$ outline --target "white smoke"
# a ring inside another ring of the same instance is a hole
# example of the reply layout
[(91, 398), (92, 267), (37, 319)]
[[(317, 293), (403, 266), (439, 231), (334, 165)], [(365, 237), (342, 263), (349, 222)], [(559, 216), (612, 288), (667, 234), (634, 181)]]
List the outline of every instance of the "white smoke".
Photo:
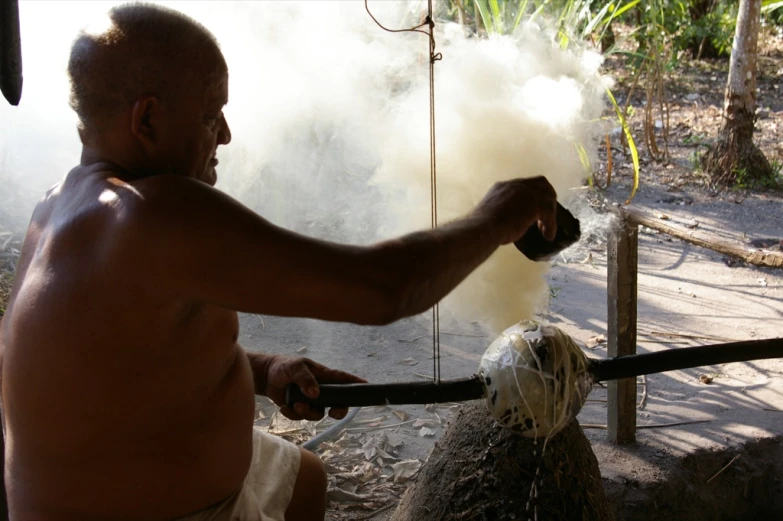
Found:
[[(428, 42), (424, 34), (383, 32), (367, 14), (362, 1), (314, 2), (159, 2), (191, 15), (210, 29), (220, 42), (230, 69), (230, 101), (225, 111), (234, 141), (220, 151), (219, 186), (273, 222), (311, 235), (355, 243), (366, 243), (430, 225)], [(514, 37), (469, 38), (457, 24), (437, 23), (437, 50), (444, 58), (435, 64), (438, 204), (440, 223), (469, 212), (495, 181), (545, 174), (566, 204), (585, 175), (574, 143), (581, 143), (593, 161), (605, 86), (598, 74), (601, 59), (596, 53), (563, 51), (542, 30), (532, 25), (521, 28)], [(0, 104), (0, 180), (24, 185), (20, 211), (29, 212), (34, 200), (78, 162), (79, 150), (75, 117), (68, 108), (65, 70), (70, 43), (80, 28), (118, 2), (35, 2), (20, 3), (26, 88), (19, 109)], [(483, 321), (496, 332), (532, 315), (546, 299), (545, 264), (532, 263), (512, 247), (503, 247), (447, 299), (445, 304), (460, 317)], [(426, 2), (369, 1), (370, 8), (381, 23), (394, 29), (421, 23)]]

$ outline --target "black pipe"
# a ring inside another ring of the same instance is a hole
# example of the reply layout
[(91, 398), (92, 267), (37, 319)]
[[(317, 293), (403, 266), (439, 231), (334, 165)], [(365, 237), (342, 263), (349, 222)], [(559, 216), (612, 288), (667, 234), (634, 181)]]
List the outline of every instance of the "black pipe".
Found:
[[(593, 381), (613, 380), (642, 375), (703, 366), (760, 359), (783, 358), (783, 338), (777, 338), (684, 348), (599, 360), (589, 359), (587, 370)], [(467, 378), (435, 382), (417, 382), (382, 384), (334, 384), (320, 385), (319, 398), (311, 399), (304, 396), (296, 385), (290, 385), (287, 390), (286, 402), (291, 408), (295, 402), (303, 402), (320, 407), (358, 407), (393, 404), (422, 404), (464, 401), (480, 399), (485, 396), (484, 384), (478, 376)]]
[(20, 26), (18, 0), (0, 0), (0, 90), (7, 101), (12, 105), (17, 106), (21, 100), (23, 83)]
[(469, 378), (436, 382), (416, 382), (381, 384), (328, 384), (319, 386), (320, 394), (316, 399), (307, 398), (296, 385), (288, 385), (286, 396), (286, 402), (290, 408), (297, 402), (304, 402), (317, 407), (360, 407), (384, 405), (443, 403), (447, 402), (476, 400), (484, 397), (485, 390), (483, 382), (477, 375)]
[(762, 359), (783, 358), (783, 338), (746, 341), (704, 346), (672, 349), (650, 353), (631, 355), (601, 360), (590, 360), (588, 370), (594, 381), (614, 380), (642, 375), (703, 366)]

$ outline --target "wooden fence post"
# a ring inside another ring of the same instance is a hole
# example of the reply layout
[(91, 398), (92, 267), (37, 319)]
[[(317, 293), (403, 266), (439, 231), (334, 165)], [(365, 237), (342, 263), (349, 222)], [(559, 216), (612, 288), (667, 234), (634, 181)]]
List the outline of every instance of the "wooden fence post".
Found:
[[(608, 243), (608, 315), (607, 324), (608, 334), (607, 345), (609, 357), (617, 357), (636, 353), (637, 328), (637, 294), (638, 226), (623, 220), (621, 225), (611, 231)], [(617, 444), (633, 443), (635, 439), (636, 421), (636, 377), (608, 382), (608, 433), (610, 442)]]

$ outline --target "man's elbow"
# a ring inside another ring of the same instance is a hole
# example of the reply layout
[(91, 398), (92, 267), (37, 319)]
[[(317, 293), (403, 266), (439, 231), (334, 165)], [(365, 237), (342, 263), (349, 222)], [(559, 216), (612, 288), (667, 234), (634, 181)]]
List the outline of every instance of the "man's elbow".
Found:
[(426, 310), (426, 307), (419, 309), (418, 302), (425, 293), (417, 282), (410, 262), (401, 262), (398, 256), (394, 256), (395, 250), (387, 244), (383, 248), (377, 247), (369, 250), (370, 260), (362, 264), (375, 267), (365, 279), (364, 287), (369, 290), (369, 301), (363, 312), (364, 318), (363, 322), (367, 325), (388, 325), (399, 320)]
[(374, 326), (384, 326), (389, 325), (405, 317), (398, 302), (398, 299), (392, 296), (385, 296), (381, 298), (372, 305), (366, 307), (355, 322), (359, 325)]
[(417, 314), (426, 311), (430, 306), (423, 305), (417, 297), (422, 293), (416, 288), (410, 285), (399, 285), (392, 288), (388, 288), (383, 292), (382, 303), (377, 308), (373, 318), (374, 325), (388, 325), (397, 321)]
[(386, 326), (413, 314), (408, 312), (408, 300), (407, 295), (409, 292), (399, 287), (378, 287), (373, 291), (374, 295), (370, 302), (366, 302), (353, 317), (351, 321), (359, 325), (374, 326)]

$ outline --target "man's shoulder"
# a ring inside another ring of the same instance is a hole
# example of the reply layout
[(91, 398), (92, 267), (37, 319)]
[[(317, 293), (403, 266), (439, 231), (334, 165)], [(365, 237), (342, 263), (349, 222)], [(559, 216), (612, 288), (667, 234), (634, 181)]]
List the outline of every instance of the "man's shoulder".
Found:
[(148, 238), (156, 231), (154, 224), (171, 211), (171, 202), (176, 199), (177, 185), (183, 185), (175, 180), (152, 178), (133, 180), (124, 179), (112, 172), (93, 169), (88, 172), (73, 171), (60, 183), (49, 190), (34, 212), (33, 220), (41, 223), (40, 229), (47, 228), (53, 241), (52, 245), (63, 247), (73, 253), (72, 244), (84, 244), (94, 255), (100, 251), (109, 252), (142, 232)]
[(196, 180), (182, 176), (172, 175), (159, 175), (136, 180), (119, 182), (114, 181), (110, 188), (122, 209), (134, 217), (138, 217), (146, 215), (158, 217), (162, 214), (169, 214), (180, 212), (196, 205), (208, 204), (221, 196), (220, 192), (209, 186)]
[(95, 173), (89, 178), (77, 183), (65, 182), (49, 191), (44, 199), (39, 205), (41, 209), (55, 207), (58, 222), (66, 228), (72, 228), (74, 224), (85, 224), (95, 231), (109, 227), (112, 234), (128, 228), (132, 229), (141, 226), (145, 226), (178, 212), (182, 212), (185, 206), (195, 203), (194, 196), (204, 199), (210, 196), (204, 195), (205, 187), (200, 187), (198, 182), (178, 176), (157, 176), (139, 179), (124, 179), (109, 171)]
[(134, 180), (107, 179), (98, 199), (103, 207), (96, 211), (103, 219), (111, 236), (108, 240), (121, 255), (146, 251), (163, 253), (197, 240), (205, 233), (200, 223), (206, 216), (215, 214), (222, 194), (211, 187), (196, 180), (181, 176), (161, 175)]

